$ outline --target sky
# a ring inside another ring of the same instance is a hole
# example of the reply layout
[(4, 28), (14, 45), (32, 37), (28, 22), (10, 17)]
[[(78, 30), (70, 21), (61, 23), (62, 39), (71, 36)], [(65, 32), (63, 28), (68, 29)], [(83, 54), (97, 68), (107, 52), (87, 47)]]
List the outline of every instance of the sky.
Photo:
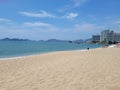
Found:
[(65, 40), (70, 40), (87, 39), (92, 37), (92, 35), (100, 34), (102, 30), (110, 29), (115, 31), (116, 32), (120, 32), (120, 0), (0, 0), (0, 39), (7, 37), (12, 38), (18, 38), (36, 40), (58, 39)]

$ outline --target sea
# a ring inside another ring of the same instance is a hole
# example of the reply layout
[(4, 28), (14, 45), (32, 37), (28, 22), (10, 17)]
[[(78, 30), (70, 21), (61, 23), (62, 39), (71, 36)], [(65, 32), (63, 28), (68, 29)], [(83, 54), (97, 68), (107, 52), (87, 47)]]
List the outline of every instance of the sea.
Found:
[(90, 49), (102, 47), (104, 45), (100, 44), (92, 44), (82, 43), (78, 44), (74, 43), (62, 42), (46, 42), (30, 41), (0, 41), (0, 58), (9, 58), (18, 57), (30, 55), (41, 54), (51, 52), (59, 51), (63, 51), (78, 50), (85, 50), (89, 47)]

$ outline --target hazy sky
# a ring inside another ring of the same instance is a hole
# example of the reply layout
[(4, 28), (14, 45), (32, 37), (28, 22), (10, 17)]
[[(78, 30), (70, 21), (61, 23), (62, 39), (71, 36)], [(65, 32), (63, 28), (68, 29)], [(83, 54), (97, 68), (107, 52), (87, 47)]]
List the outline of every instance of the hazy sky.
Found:
[(120, 0), (0, 0), (0, 38), (10, 37), (11, 38), (25, 38), (35, 40), (39, 40), (43, 39), (44, 40), (53, 38), (60, 39), (70, 40), (91, 38), (91, 35), (95, 34), (99, 34), (102, 30), (107, 29), (111, 29), (117, 31), (115, 32), (120, 32)]

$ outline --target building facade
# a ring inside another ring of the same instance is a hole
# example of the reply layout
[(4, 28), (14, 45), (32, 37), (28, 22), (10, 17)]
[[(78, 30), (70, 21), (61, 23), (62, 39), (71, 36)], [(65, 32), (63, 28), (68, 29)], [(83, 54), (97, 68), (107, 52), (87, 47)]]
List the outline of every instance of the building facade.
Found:
[(100, 35), (93, 35), (92, 38), (92, 42), (97, 42), (95, 43), (100, 42)]
[(120, 42), (120, 33), (116, 33), (113, 31), (109, 30), (105, 30), (101, 32), (100, 41), (100, 42), (104, 42), (106, 43), (113, 42), (111, 43), (116, 42)]
[(120, 42), (120, 33), (115, 33), (114, 38), (115, 41)]

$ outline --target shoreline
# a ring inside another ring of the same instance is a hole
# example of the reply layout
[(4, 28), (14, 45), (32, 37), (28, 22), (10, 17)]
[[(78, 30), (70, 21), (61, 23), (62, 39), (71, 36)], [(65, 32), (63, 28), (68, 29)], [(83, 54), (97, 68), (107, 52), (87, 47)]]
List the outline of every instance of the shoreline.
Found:
[[(57, 51), (47, 52), (35, 54), (26, 55), (18, 56), (9, 57), (7, 58), (8, 57), (2, 58), (0, 58), (0, 61), (6, 60), (17, 59), (28, 57), (41, 55), (46, 54), (52, 53), (56, 53), (57, 52), (57, 53), (62, 52), (67, 52), (71, 51), (69, 52), (74, 51), (89, 51), (86, 49), (82, 49), (78, 50), (69, 50), (61, 51)], [(97, 49), (99, 48), (93, 48), (89, 50)], [(103, 47), (98, 47), (101, 48)]]
[(90, 48), (92, 49), (87, 50), (87, 48), (85, 49), (73, 50), (69, 50), (57, 51), (46, 52), (34, 54), (23, 55), (19, 56), (15, 56), (11, 57), (13, 56), (10, 57), (0, 58), (0, 61), (8, 60), (15, 59), (19, 59), (29, 57), (41, 55), (53, 53), (65, 52), (69, 52), (70, 51), (70, 52), (75, 51), (86, 51), (93, 50), (103, 48), (116, 48), (116, 46), (112, 47), (114, 46), (110, 47), (112, 46), (105, 47), (101, 46), (103, 47), (94, 48)]
[[(29, 52), (31, 51), (27, 52), (22, 52), (22, 53), (18, 51), (16, 52), (12, 51), (12, 48), (11, 51), (7, 54), (5, 54), (3, 49), (3, 52), (0, 52), (1, 53), (0, 58), (0, 60), (4, 59), (4, 60), (9, 59), (13, 58), (11, 59), (18, 58), (19, 58), (27, 56), (36, 55), (49, 53), (54, 52), (68, 51), (73, 51), (82, 50), (80, 51), (84, 50), (83, 51), (87, 49), (87, 47), (83, 47), (83, 49), (81, 45), (80, 45), (79, 49), (77, 45), (77, 48), (66, 48), (66, 51), (65, 49), (61, 49), (61, 51), (59, 48), (54, 50), (55, 49), (51, 50), (53, 49), (48, 50), (50, 49), (44, 50), (39, 51), (39, 50), (35, 52), (36, 51), (32, 52), (33, 51)], [(95, 47), (93, 43), (93, 45), (91, 44), (90, 46), (88, 44), (88, 48), (89, 46), (90, 48), (91, 49), (99, 48), (103, 46), (104, 45), (99, 44), (101, 45), (96, 46)], [(12, 52), (14, 53), (9, 53)], [(5, 52), (7, 52), (6, 50)]]
[(43, 54), (28, 56), (22, 58), (18, 58), (10, 60), (1, 60), (0, 63), (0, 90), (9, 90), (7, 89), (14, 90), (120, 90), (120, 58), (119, 54), (120, 52), (120, 48), (113, 47), (115, 48), (102, 48), (92, 49), (84, 51), (76, 50), (78, 51), (65, 51), (55, 52)]
[(11, 57), (13, 56), (6, 58), (8, 57), (2, 58), (0, 58), (0, 61), (6, 60), (17, 59), (28, 57), (41, 55), (53, 53), (65, 52), (69, 52), (70, 51), (70, 52), (75, 51), (85, 51), (93, 50), (101, 48), (103, 48), (103, 46), (101, 47), (96, 48), (92, 48), (88, 50), (86, 49), (88, 48), (84, 49), (74, 50), (69, 50), (55, 51), (47, 52), (34, 54), (23, 55), (19, 56), (15, 56)]

